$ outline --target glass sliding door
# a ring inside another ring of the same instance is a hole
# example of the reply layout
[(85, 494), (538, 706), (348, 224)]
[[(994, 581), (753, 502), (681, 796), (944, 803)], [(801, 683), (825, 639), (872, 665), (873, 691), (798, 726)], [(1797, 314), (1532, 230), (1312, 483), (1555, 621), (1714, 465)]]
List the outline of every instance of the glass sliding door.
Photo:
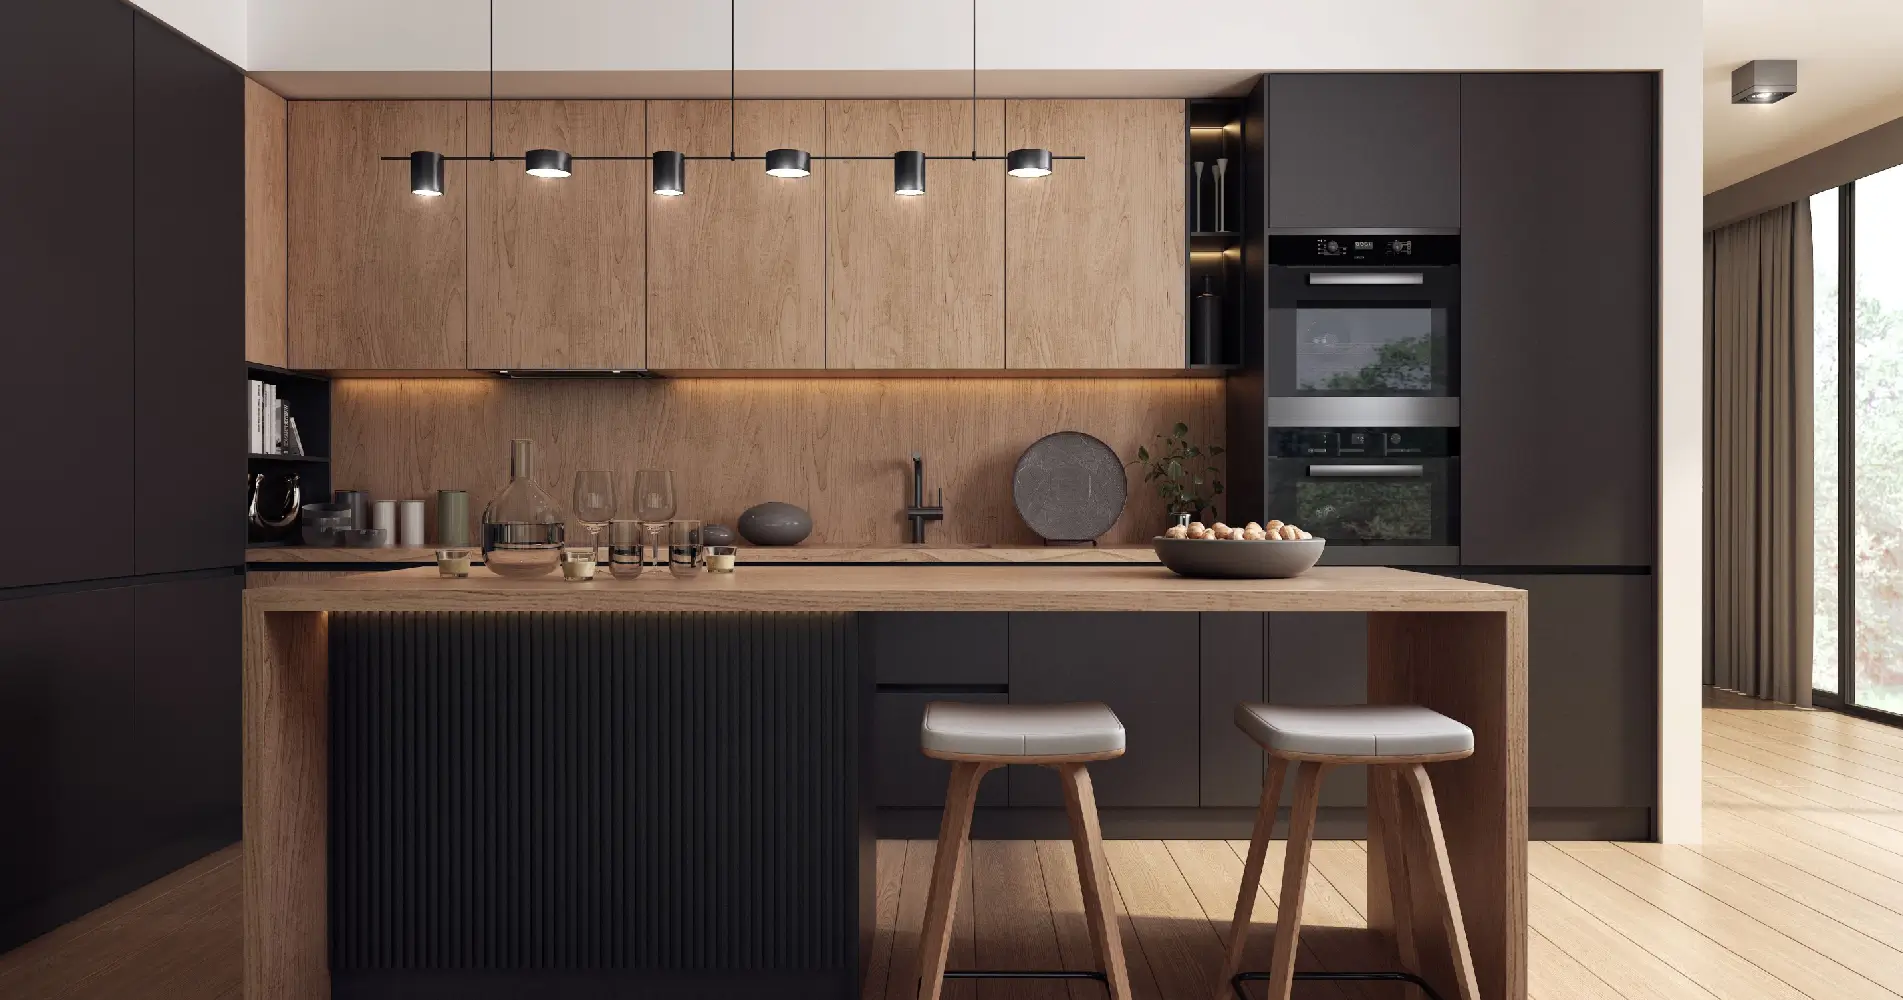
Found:
[(1855, 404), (1852, 420), (1853, 459), (1850, 471), (1854, 537), (1853, 668), (1845, 699), (1849, 704), (1903, 714), (1903, 249), (1895, 235), (1903, 229), (1903, 166), (1856, 181), (1852, 190), (1851, 255), (1854, 277), (1852, 366), (1846, 381)]
[(1839, 429), (1839, 289), (1840, 191), (1832, 188), (1810, 199), (1813, 267), (1813, 290), (1814, 536), (1813, 687), (1818, 692), (1838, 694), (1841, 686), (1839, 573)]

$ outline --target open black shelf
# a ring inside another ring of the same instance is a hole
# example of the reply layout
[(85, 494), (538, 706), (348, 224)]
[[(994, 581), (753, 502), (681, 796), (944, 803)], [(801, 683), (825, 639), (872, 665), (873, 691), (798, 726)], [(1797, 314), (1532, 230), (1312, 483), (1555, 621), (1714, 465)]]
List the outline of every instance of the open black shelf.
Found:
[[(303, 503), (328, 502), (332, 496), (331, 449), (331, 379), (325, 376), (256, 363), (247, 363), (247, 378), (275, 386), (278, 397), (295, 419), (306, 455), (252, 453), (247, 455), (247, 473), (252, 476), (297, 477)], [(298, 545), (298, 537), (293, 535), (280, 544)]]
[(284, 379), (292, 379), (326, 384), (330, 381), (329, 377), (319, 374), (298, 371), (255, 362), (247, 362), (247, 368), (252, 377), (256, 377), (261, 373), (270, 377), (263, 378), (262, 381), (277, 382)]
[[(1194, 99), (1187, 102), (1184, 183), (1187, 228), (1185, 354), (1188, 369), (1204, 372), (1234, 371), (1240, 358), (1242, 279), (1243, 213), (1242, 101), (1231, 99)], [(1198, 296), (1206, 291), (1221, 297), (1221, 320), (1212, 351), (1198, 350), (1195, 333)], [(1220, 192), (1213, 168), (1218, 158), (1228, 161)], [(1193, 164), (1205, 164), (1199, 180)], [(1218, 215), (1218, 197), (1226, 208)]]

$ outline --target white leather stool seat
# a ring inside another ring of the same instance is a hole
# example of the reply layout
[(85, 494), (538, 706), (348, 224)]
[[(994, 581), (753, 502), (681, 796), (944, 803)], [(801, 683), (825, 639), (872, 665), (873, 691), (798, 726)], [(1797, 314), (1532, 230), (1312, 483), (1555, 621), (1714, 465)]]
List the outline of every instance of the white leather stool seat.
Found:
[(1475, 743), (1470, 727), (1422, 706), (1404, 705), (1295, 706), (1243, 702), (1236, 708), (1235, 723), (1266, 750), (1297, 754), (1359, 757), (1390, 757), (1471, 753)]
[(1089, 757), (1120, 753), (1126, 748), (1125, 726), (1105, 704), (1094, 702), (1041, 705), (1023, 704), (976, 704), (953, 702), (932, 702), (927, 704), (921, 725), (921, 748), (929, 753), (981, 756), (1061, 757), (1068, 756)]

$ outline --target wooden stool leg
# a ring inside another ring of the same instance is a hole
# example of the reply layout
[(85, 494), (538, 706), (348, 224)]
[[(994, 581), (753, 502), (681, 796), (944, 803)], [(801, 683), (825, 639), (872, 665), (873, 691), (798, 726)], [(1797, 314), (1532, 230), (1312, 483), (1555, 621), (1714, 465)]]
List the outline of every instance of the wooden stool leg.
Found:
[[(1393, 767), (1377, 766), (1372, 768), (1376, 793), (1373, 820), (1386, 831), (1384, 843), (1388, 845), (1385, 855), (1387, 882), (1393, 921), (1396, 948), (1401, 966), (1405, 971), (1418, 975), (1421, 971), (1413, 922), (1412, 891), (1406, 857), (1410, 834), (1406, 811), (1402, 809), (1398, 775)], [(1410, 986), (1407, 991), (1411, 997), (1420, 995), (1418, 989)]]
[(918, 947), (919, 1000), (939, 1000), (946, 970), (958, 879), (964, 864), (976, 795), (981, 777), (997, 765), (972, 762), (954, 762), (952, 768)]
[(1213, 1000), (1233, 1000), (1232, 981), (1240, 969), (1267, 848), (1271, 839), (1287, 766), (1283, 759), (1270, 756), (1256, 816), (1231, 928), (1226, 959), (1216, 984)]
[(1317, 813), (1320, 780), (1329, 765), (1317, 762), (1296, 762), (1296, 792), (1292, 808), (1290, 832), (1286, 846), (1281, 893), (1278, 909), (1267, 1000), (1290, 1000), (1306, 881)]
[(1431, 782), (1425, 768), (1418, 763), (1403, 768), (1398, 780), (1405, 786), (1416, 812), (1411, 823), (1414, 845), (1421, 862), (1416, 876), (1426, 879), (1434, 891), (1441, 917), (1460, 1000), (1478, 1000), (1479, 994), (1472, 959)]
[(1086, 920), (1106, 979), (1111, 1000), (1133, 1000), (1114, 904), (1115, 892), (1110, 880), (1093, 786), (1087, 768), (1080, 764), (1056, 765), (1063, 785), (1076, 856)]

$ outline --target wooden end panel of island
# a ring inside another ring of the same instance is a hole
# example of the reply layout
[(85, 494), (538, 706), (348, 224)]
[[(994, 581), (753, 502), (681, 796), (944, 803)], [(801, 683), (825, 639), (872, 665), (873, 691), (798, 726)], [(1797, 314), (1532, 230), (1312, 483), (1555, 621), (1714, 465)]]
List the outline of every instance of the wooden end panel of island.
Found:
[[(1293, 580), (1189, 580), (1153, 566), (778, 566), (679, 580), (663, 574), (572, 584), (555, 577), (525, 581), (500, 578), (479, 569), (467, 580), (441, 579), (433, 568), (336, 578), (318, 574), (253, 588), (245, 594), (244, 995), (251, 1000), (323, 1000), (332, 996), (328, 942), (329, 612), (726, 612), (826, 614), (887, 611), (1126, 612), (1167, 611), (1336, 611), (1369, 613), (1368, 701), (1424, 704), (1472, 726), (1477, 739), (1474, 757), (1431, 767), (1482, 995), (1520, 1000), (1526, 996), (1527, 789), (1526, 678), (1527, 605), (1525, 591), (1383, 568), (1321, 567)], [(1385, 874), (1386, 837), (1378, 825), (1369, 831), (1370, 926), (1392, 933)], [(1452, 978), (1429, 954), (1423, 971), (1445, 995), (1454, 995)], [(1417, 928), (1434, 912), (1424, 898), (1415, 902)]]

